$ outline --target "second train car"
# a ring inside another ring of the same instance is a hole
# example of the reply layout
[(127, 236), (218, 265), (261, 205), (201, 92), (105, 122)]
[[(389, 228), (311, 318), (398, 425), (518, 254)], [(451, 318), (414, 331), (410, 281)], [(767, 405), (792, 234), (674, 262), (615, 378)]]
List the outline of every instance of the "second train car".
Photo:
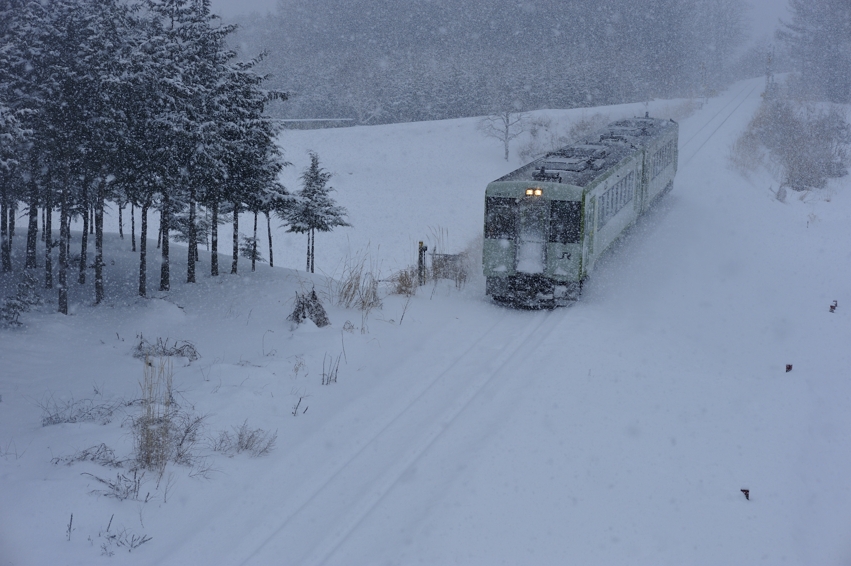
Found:
[(550, 307), (568, 304), (578, 298), (583, 282), (591, 273), (597, 260), (656, 200), (672, 188), (678, 157), (678, 123), (646, 116), (614, 122), (580, 142), (560, 148), (490, 183), (486, 188), (483, 257), (486, 293), (497, 301), (525, 307)]

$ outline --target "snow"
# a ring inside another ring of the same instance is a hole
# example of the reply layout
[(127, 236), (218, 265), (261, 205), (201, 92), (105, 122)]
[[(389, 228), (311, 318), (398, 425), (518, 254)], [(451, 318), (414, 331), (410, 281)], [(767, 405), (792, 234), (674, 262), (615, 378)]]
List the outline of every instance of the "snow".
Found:
[(545, 267), (544, 262), (544, 243), (532, 241), (521, 241), (518, 242), (516, 270), (521, 273), (534, 274), (543, 273)]
[[(286, 319), (296, 292), (314, 287), (325, 299), (335, 283), (303, 271), (304, 237), (276, 235), (276, 267), (225, 275), (186, 286), (183, 248), (174, 247), (172, 292), (135, 298), (136, 256), (118, 236), (107, 237), (107, 304), (93, 307), (90, 288), (71, 287), (72, 316), (55, 315), (55, 303), (23, 316), (26, 328), (0, 332), (0, 563), (5, 564), (780, 564), (843, 564), (851, 561), (851, 483), (849, 343), (851, 336), (851, 189), (848, 176), (821, 191), (776, 201), (768, 172), (746, 180), (727, 166), (730, 147), (758, 106), (761, 78), (734, 85), (680, 124), (680, 167), (673, 190), (596, 269), (577, 305), (552, 311), (514, 311), (487, 302), (481, 274), (474, 274), (462, 290), (447, 282), (422, 288), (410, 301), (393, 294), (368, 315), (325, 302), (332, 325), (321, 329), (307, 323), (293, 330)], [(290, 161), (306, 160), (306, 148), (317, 151), (354, 226), (317, 237), (317, 269), (331, 275), (367, 249), (383, 277), (415, 260), (416, 240), (449, 232), (441, 244), (454, 253), (481, 234), (484, 185), (520, 164), (503, 162), (500, 147), (477, 132), (472, 119), (285, 133), (282, 140)], [(275, 450), (260, 458), (203, 451), (212, 470), (203, 478), (191, 467), (169, 464), (161, 482), (147, 471), (140, 491), (149, 501), (117, 500), (90, 492), (104, 487), (91, 477), (110, 478), (129, 471), (86, 462), (52, 464), (51, 460), (104, 442), (122, 459), (133, 453), (129, 422), (139, 405), (119, 409), (111, 421), (42, 426), (40, 405), (51, 400), (137, 400), (143, 365), (130, 354), (139, 335), (193, 341), (202, 357), (193, 363), (177, 358), (174, 377), (180, 405), (206, 417), (208, 436), (243, 424), (279, 433)], [(107, 541), (120, 530), (152, 538), (131, 552)], [(337, 383), (321, 386), (323, 360), (343, 354)], [(643, 115), (643, 104), (602, 110)], [(158, 259), (150, 257), (149, 282), (157, 281)], [(579, 116), (581, 111), (550, 111), (553, 117)], [(650, 105), (651, 116), (668, 102), (658, 100)], [(210, 256), (202, 254), (201, 273), (206, 273)]]

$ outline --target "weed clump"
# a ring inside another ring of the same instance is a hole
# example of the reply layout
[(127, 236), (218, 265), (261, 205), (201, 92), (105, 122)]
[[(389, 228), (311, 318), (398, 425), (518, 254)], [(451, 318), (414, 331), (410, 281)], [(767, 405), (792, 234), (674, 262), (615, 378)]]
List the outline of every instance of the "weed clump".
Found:
[(186, 341), (176, 341), (172, 344), (169, 344), (169, 339), (158, 338), (152, 343), (147, 340), (140, 334), (138, 343), (133, 351), (133, 357), (144, 360), (147, 359), (171, 357), (186, 357), (190, 362), (198, 360), (201, 357), (193, 343)]
[(212, 441), (212, 450), (231, 456), (244, 452), (254, 458), (268, 454), (273, 450), (277, 440), (277, 432), (271, 433), (260, 428), (254, 429), (249, 428), (246, 420), (241, 426), (232, 428), (233, 432), (223, 431)]
[(170, 358), (160, 358), (155, 362), (148, 357), (145, 361), (144, 376), (141, 384), (143, 413), (131, 420), (134, 440), (134, 451), (136, 464), (139, 468), (163, 471), (168, 461), (186, 465), (194, 464), (196, 456), (195, 447), (198, 441), (205, 417), (192, 414), (184, 410), (175, 402), (173, 392), (173, 372)]

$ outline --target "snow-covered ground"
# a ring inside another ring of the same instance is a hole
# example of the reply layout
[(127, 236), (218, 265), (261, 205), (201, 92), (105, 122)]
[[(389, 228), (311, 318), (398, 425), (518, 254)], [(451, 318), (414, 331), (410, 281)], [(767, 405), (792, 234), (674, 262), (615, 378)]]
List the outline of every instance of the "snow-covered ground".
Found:
[[(72, 287), (72, 317), (52, 313), (56, 304), (23, 316), (28, 326), (0, 333), (0, 564), (675, 564), (847, 564), (851, 559), (851, 411), (851, 292), (851, 180), (841, 178), (822, 191), (776, 201), (767, 172), (745, 179), (728, 167), (729, 149), (758, 106), (762, 79), (739, 83), (681, 122), (679, 171), (674, 190), (601, 265), (577, 305), (552, 311), (513, 311), (487, 302), (479, 274), (460, 290), (446, 282), (425, 287), (411, 300), (392, 295), (368, 315), (325, 302), (333, 325), (320, 329), (308, 322), (293, 330), (286, 320), (296, 291), (313, 287), (325, 298), (345, 263), (363, 259), (384, 277), (413, 261), (419, 238), (454, 252), (472, 244), (481, 230), (484, 186), (520, 163), (502, 161), (499, 143), (482, 137), (470, 120), (285, 133), (282, 142), (291, 161), (290, 189), (307, 161), (307, 149), (317, 150), (354, 227), (317, 236), (317, 275), (303, 273), (304, 237), (277, 233), (276, 267), (242, 272), (184, 285), (183, 249), (177, 248), (172, 292), (156, 293), (158, 262), (151, 257), (149, 300), (135, 298), (135, 258), (127, 239), (107, 238), (107, 304), (93, 308), (90, 288)], [(130, 353), (140, 337), (193, 341), (202, 357), (192, 363), (177, 357), (174, 370), (176, 401), (184, 411), (206, 416), (204, 439), (241, 425), (278, 433), (275, 449), (263, 457), (225, 456), (200, 442), (195, 467), (170, 464), (161, 477), (146, 471), (136, 500), (105, 497), (104, 481), (133, 472), (89, 462), (51, 463), (103, 442), (122, 460), (133, 453), (130, 419), (139, 415), (140, 405), (121, 406), (110, 419), (42, 426), (43, 406), (73, 400), (101, 405), (139, 399), (143, 367)], [(341, 356), (337, 382), (322, 386), (323, 367)], [(644, 104), (600, 109), (614, 117), (644, 113)], [(560, 121), (579, 118), (579, 110), (546, 112)], [(132, 535), (151, 539), (128, 553)], [(677, 104), (651, 102), (651, 115)]]

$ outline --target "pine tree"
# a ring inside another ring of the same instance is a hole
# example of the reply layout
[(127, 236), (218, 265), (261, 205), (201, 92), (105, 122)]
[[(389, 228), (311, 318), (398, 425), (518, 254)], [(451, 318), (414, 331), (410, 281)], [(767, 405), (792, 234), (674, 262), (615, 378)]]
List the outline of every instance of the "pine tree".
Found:
[(307, 271), (313, 274), (315, 267), (315, 231), (328, 232), (339, 226), (351, 226), (345, 219), (347, 212), (345, 208), (336, 205), (329, 193), (335, 189), (327, 185), (332, 175), (320, 167), (318, 155), (314, 152), (310, 152), (311, 165), (305, 169), (301, 177), (302, 187), (298, 194), (289, 216), (289, 232), (307, 233)]
[(846, 0), (790, 0), (789, 4), (792, 15), (791, 22), (783, 22), (783, 28), (777, 32), (778, 37), (788, 45), (793, 59), (800, 73), (801, 84), (812, 90), (814, 94), (834, 103), (851, 103), (851, 4)]
[[(283, 160), (282, 152), (275, 141), (281, 127), (264, 114), (265, 105), (272, 100), (287, 100), (287, 94), (279, 91), (265, 90), (261, 85), (267, 78), (254, 72), (254, 68), (263, 57), (249, 61), (233, 63), (223, 85), (224, 98), (218, 120), (222, 142), (222, 158), (226, 177), (220, 194), (217, 190), (213, 195), (228, 201), (233, 211), (233, 249), (231, 273), (237, 273), (239, 253), (239, 211), (248, 210), (255, 213), (262, 212), (289, 198), (286, 191), (276, 180), (283, 167), (290, 164)], [(211, 265), (211, 269), (215, 275), (218, 267)]]
[(37, 283), (35, 276), (30, 272), (25, 272), (17, 286), (15, 294), (4, 298), (0, 303), (0, 321), (11, 326), (21, 326), (22, 324), (19, 319), (21, 314), (30, 310), (32, 306), (41, 304), (42, 300), (36, 289)]
[(26, 10), (23, 2), (12, 0), (0, 0), (0, 35), (3, 39), (3, 46), (0, 50), (0, 261), (3, 273), (12, 270), (11, 251), (11, 240), (16, 204), (23, 196), (25, 183), (22, 174), (26, 159), (24, 148), (31, 134), (24, 124), (27, 110), (21, 102), (21, 95), (17, 92), (23, 85), (26, 68)]
[[(285, 94), (261, 88), (265, 77), (254, 72), (256, 61), (234, 62), (236, 54), (224, 44), (234, 27), (220, 24), (210, 10), (210, 0), (144, 0), (144, 7), (118, 0), (0, 0), (0, 259), (2, 269), (11, 269), (11, 237), (20, 200), (28, 207), (26, 268), (35, 268), (39, 209), (44, 220), (45, 287), (53, 287), (52, 248), (59, 246), (59, 310), (67, 313), (71, 218), (80, 215), (95, 237), (95, 303), (104, 300), (103, 222), (106, 199), (118, 201), (120, 211), (126, 203), (141, 210), (139, 295), (146, 295), (147, 215), (152, 207), (160, 212), (163, 238), (160, 289), (170, 289), (169, 235), (173, 218), (179, 220), (189, 242), (188, 281), (193, 282), (198, 244), (198, 206), (209, 205), (215, 219), (219, 203), (231, 202), (236, 210), (256, 201), (258, 213), (271, 211), (286, 194), (275, 181), (285, 163), (275, 142), (278, 126), (262, 113), (270, 99), (287, 99)], [(89, 232), (81, 240), (79, 280), (85, 282)], [(56, 207), (60, 213), (60, 240), (54, 243), (49, 222)]]

